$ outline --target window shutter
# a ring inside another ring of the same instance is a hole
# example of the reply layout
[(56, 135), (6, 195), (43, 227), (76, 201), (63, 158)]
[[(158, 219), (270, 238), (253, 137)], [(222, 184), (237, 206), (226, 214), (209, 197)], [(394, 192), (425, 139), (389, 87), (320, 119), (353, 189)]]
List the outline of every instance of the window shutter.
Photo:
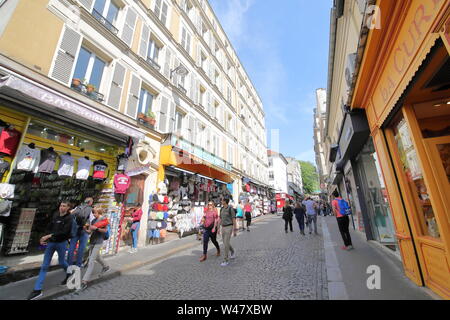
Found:
[(129, 6), (127, 13), (124, 26), (122, 33), (122, 40), (128, 44), (128, 46), (131, 46), (133, 37), (133, 34), (135, 26), (137, 15), (134, 10), (130, 7)]
[(191, 54), (190, 45), (191, 47), (191, 36), (188, 32), (187, 34), (186, 41), (187, 41), (186, 46), (186, 50), (189, 55)]
[(191, 116), (193, 115), (189, 116), (189, 121), (188, 125), (189, 137), (190, 142), (195, 143), (195, 120), (193, 116)]
[(160, 18), (161, 10), (162, 0), (156, 0), (155, 3), (155, 7), (154, 11), (155, 15), (159, 18), (158, 19)]
[(201, 46), (199, 45), (197, 45), (197, 66), (200, 67), (202, 66), (201, 48)]
[(141, 84), (141, 81), (138, 76), (132, 75), (131, 85), (130, 86), (130, 90), (128, 98), (127, 115), (133, 118), (136, 118), (138, 102), (139, 100), (139, 96)]
[(139, 54), (145, 59), (147, 59), (148, 48), (150, 35), (150, 28), (145, 24), (143, 24), (141, 37), (141, 41), (140, 45)]
[(59, 47), (57, 51), (51, 77), (67, 85), (71, 84), (70, 83), (71, 77), (76, 55), (81, 41), (81, 35), (69, 28), (65, 27)]
[(112, 81), (110, 89), (108, 101), (107, 104), (117, 110), (119, 109), (120, 101), (122, 93), (124, 77), (125, 75), (125, 71), (126, 71), (124, 67), (118, 63), (116, 63)]
[(93, 0), (78, 0), (79, 4), (80, 3), (90, 12), (92, 9)]
[[(173, 78), (172, 80), (174, 85), (177, 87), (178, 87), (179, 81), (180, 76), (175, 72), (174, 72), (172, 76)], [(174, 69), (178, 67), (180, 64), (180, 63), (179, 59), (175, 56), (174, 57), (174, 67), (173, 67)]]
[(167, 21), (168, 8), (168, 4), (167, 6), (166, 2), (163, 2), (162, 8), (162, 12), (161, 21), (165, 26)]
[(162, 96), (161, 97), (161, 101), (160, 114), (158, 124), (159, 122), (159, 130), (164, 133), (168, 131), (167, 128), (168, 107), (168, 100), (166, 97)]
[(168, 131), (171, 132), (173, 130), (175, 122), (175, 104), (172, 100), (170, 103), (169, 115), (168, 113), (169, 121), (169, 126)]
[(209, 91), (207, 91), (206, 94), (206, 105), (204, 107), (207, 109), (205, 110), (210, 116), (211, 114), (211, 95)]
[(182, 47), (186, 49), (186, 44), (187, 36), (186, 29), (183, 27), (182, 27), (181, 42)]
[(190, 97), (194, 103), (195, 104), (197, 104), (196, 100), (196, 96), (197, 92), (195, 84), (196, 84), (196, 80), (194, 74), (191, 73), (191, 78), (190, 76), (191, 82)]
[(165, 58), (163, 72), (164, 76), (168, 79), (170, 78), (170, 73), (171, 57), (172, 55), (170, 50), (166, 45), (165, 48)]

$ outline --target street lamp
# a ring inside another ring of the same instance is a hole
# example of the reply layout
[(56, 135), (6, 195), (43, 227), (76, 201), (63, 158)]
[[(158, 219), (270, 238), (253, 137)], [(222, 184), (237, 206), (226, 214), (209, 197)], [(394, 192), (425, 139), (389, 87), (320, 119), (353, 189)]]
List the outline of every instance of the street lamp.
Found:
[(171, 71), (170, 76), (171, 80), (174, 72), (178, 75), (182, 76), (186, 76), (189, 72), (186, 67), (184, 67), (181, 63), (179, 66), (172, 70)]

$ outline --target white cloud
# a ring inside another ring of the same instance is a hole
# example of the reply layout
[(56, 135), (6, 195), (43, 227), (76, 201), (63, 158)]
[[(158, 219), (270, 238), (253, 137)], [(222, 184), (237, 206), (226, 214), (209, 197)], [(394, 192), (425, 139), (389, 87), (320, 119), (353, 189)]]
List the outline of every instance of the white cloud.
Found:
[(221, 19), (221, 23), (226, 30), (228, 36), (234, 44), (236, 46), (240, 45), (242, 37), (245, 33), (247, 26), (245, 18), (245, 15), (250, 8), (253, 4), (254, 0), (227, 0), (227, 7), (225, 12), (222, 12)]

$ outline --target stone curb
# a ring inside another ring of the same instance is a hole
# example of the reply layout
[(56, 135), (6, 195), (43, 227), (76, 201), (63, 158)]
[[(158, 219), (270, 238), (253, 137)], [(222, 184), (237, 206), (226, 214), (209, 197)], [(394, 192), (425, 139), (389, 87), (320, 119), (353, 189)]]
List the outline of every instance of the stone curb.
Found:
[[(137, 261), (127, 264), (123, 266), (118, 270), (112, 271), (101, 277), (90, 281), (89, 285), (91, 286), (102, 282), (116, 278), (127, 272), (164, 260), (176, 254), (181, 252), (195, 247), (200, 244), (196, 241), (195, 243), (184, 245), (170, 250), (166, 253), (161, 256), (148, 259), (144, 261)], [(59, 288), (52, 289), (56, 292), (52, 292), (44, 296), (41, 300), (50, 300), (74, 292), (74, 290), (71, 290), (66, 287), (59, 287)], [(252, 224), (257, 223), (268, 219), (277, 215), (268, 214), (268, 215), (258, 217), (253, 219)], [(244, 231), (240, 231), (240, 233)]]

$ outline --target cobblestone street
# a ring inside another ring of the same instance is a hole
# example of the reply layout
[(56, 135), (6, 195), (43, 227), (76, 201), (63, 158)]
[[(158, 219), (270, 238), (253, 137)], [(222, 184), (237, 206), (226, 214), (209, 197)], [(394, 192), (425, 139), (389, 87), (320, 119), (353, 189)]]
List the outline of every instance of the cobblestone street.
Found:
[[(219, 300), (232, 299), (240, 300), (251, 299), (259, 300), (270, 299), (277, 300), (296, 299), (317, 300), (328, 299), (328, 293), (323, 242), (322, 235), (312, 235), (300, 236), (297, 222), (293, 220), (294, 232), (286, 234), (284, 230), (284, 222), (280, 216), (274, 216), (254, 225), (250, 232), (240, 232), (236, 238), (232, 238), (232, 245), (236, 251), (236, 259), (226, 267), (221, 267), (222, 258), (216, 257), (214, 247), (210, 242), (208, 259), (202, 263), (198, 261), (202, 253), (200, 241), (196, 248), (187, 250), (160, 262), (132, 271), (114, 279), (96, 284), (81, 292), (75, 292), (58, 299), (71, 300), (79, 299), (120, 300), (179, 299), (187, 300), (204, 299), (215, 299)], [(319, 218), (319, 234), (321, 229)]]

